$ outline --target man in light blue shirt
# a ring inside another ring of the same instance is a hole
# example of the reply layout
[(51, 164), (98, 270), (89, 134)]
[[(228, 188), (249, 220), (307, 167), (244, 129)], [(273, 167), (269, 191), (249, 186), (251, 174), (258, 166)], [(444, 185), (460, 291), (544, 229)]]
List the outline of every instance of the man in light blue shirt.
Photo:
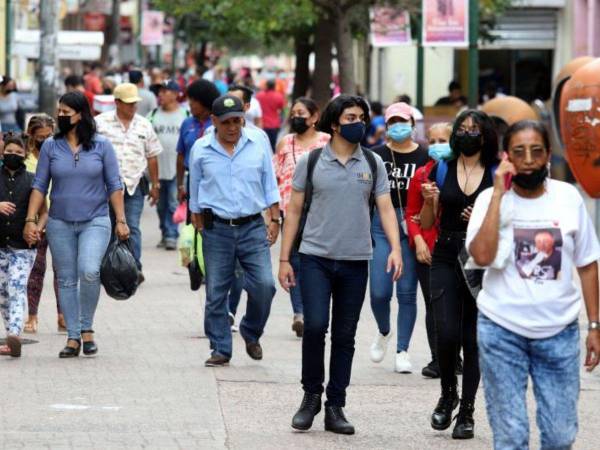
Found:
[[(229, 323), (227, 295), (234, 280), (236, 258), (246, 274), (245, 288), (252, 300), (248, 302), (246, 313), (240, 324), (240, 334), (244, 338), (248, 355), (255, 360), (262, 359), (262, 350), (259, 340), (269, 315), (275, 288), (272, 272), (269, 245), (276, 241), (279, 231), (279, 192), (272, 164), (270, 149), (264, 145), (264, 138), (255, 131), (244, 128), (244, 113), (242, 100), (230, 95), (225, 95), (216, 99), (212, 107), (212, 120), (215, 130), (198, 140), (192, 148), (190, 162), (190, 209), (192, 213), (192, 223), (202, 233), (206, 275), (206, 289), (207, 295), (204, 326), (212, 352), (211, 357), (205, 362), (205, 366), (223, 366), (228, 364), (232, 354), (232, 337)], [(261, 212), (269, 208), (272, 220), (266, 228)]]

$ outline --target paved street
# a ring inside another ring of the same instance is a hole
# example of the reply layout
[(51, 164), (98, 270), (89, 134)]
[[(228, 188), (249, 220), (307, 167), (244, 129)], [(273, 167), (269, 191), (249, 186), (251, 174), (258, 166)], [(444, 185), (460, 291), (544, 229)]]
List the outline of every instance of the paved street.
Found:
[[(410, 353), (417, 373), (402, 376), (393, 372), (393, 353), (380, 365), (371, 364), (367, 351), (376, 328), (367, 302), (358, 331), (353, 381), (348, 393), (347, 414), (358, 430), (355, 436), (345, 437), (323, 432), (323, 414), (318, 415), (311, 433), (293, 433), (290, 427), (291, 416), (300, 402), (300, 342), (291, 332), (291, 309), (288, 296), (279, 289), (263, 341), (264, 361), (255, 362), (246, 355), (240, 335), (234, 336), (234, 355), (230, 368), (208, 369), (202, 365), (208, 354), (208, 342), (203, 336), (202, 317), (205, 293), (192, 293), (188, 287), (187, 271), (177, 266), (177, 253), (154, 249), (158, 238), (157, 220), (154, 211), (147, 207), (143, 218), (145, 282), (133, 299), (121, 303), (102, 295), (95, 325), (100, 352), (97, 357), (59, 360), (57, 356), (65, 341), (65, 336), (57, 333), (54, 295), (51, 288), (51, 277), (47, 277), (40, 313), (40, 332), (34, 337), (39, 343), (25, 346), (22, 359), (1, 358), (0, 365), (3, 383), (0, 407), (0, 442), (3, 449), (73, 448), (78, 449), (222, 449), (491, 449), (491, 433), (486, 420), (481, 389), (476, 409), (476, 438), (468, 442), (452, 441), (449, 432), (434, 432), (427, 422), (439, 394), (439, 381), (422, 379), (420, 369), (427, 361), (422, 299), (419, 299), (419, 315)], [(600, 420), (597, 410), (600, 403), (600, 371), (592, 375), (583, 374), (580, 408), (580, 430), (576, 449), (598, 449), (597, 439)], [(539, 447), (535, 426), (533, 448)]]

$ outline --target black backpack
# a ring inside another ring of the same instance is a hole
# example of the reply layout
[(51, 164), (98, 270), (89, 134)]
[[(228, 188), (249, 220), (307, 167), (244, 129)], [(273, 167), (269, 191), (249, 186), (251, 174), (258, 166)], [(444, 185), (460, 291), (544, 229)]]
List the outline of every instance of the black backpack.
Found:
[[(309, 153), (307, 165), (307, 175), (304, 193), (304, 202), (298, 230), (295, 240), (294, 247), (297, 252), (300, 247), (308, 214), (312, 201), (313, 187), (312, 178), (315, 167), (322, 153), (323, 148), (318, 148)], [(373, 183), (369, 199), (369, 210), (371, 219), (373, 218), (375, 205), (375, 191), (377, 184), (377, 162), (372, 151), (361, 146), (361, 149), (369, 165), (371, 171)]]

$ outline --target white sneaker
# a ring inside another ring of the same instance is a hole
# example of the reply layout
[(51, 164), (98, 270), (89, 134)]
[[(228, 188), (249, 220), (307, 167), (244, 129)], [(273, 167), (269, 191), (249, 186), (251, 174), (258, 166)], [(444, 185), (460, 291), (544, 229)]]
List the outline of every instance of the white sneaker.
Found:
[(392, 334), (391, 331), (385, 336), (378, 332), (376, 337), (373, 343), (370, 348), (370, 357), (372, 361), (376, 363), (380, 363), (384, 358), (387, 350), (387, 346)]
[(235, 325), (235, 317), (230, 311), (229, 313), (229, 320), (232, 333), (233, 332), (237, 332), (239, 331), (239, 327)]
[(395, 371), (399, 373), (412, 373), (412, 365), (410, 361), (410, 355), (405, 351), (396, 354), (395, 367)]

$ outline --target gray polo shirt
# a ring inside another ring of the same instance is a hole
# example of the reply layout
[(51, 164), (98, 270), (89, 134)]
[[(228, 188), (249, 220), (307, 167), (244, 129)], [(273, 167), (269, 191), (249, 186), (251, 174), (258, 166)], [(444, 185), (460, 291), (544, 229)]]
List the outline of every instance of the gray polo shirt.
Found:
[[(328, 143), (324, 148), (314, 169), (312, 180), (313, 186), (313, 194), (311, 206), (308, 215), (300, 248), (300, 253), (338, 260), (368, 260), (372, 258), (371, 227), (369, 205), (369, 197), (372, 189), (373, 179), (369, 164), (359, 146), (345, 165), (340, 162)], [(308, 152), (298, 160), (293, 179), (292, 186), (294, 190), (303, 192), (306, 184), (308, 156)], [(375, 154), (377, 165), (377, 185), (375, 189), (376, 197), (390, 193), (386, 170), (381, 158)]]

